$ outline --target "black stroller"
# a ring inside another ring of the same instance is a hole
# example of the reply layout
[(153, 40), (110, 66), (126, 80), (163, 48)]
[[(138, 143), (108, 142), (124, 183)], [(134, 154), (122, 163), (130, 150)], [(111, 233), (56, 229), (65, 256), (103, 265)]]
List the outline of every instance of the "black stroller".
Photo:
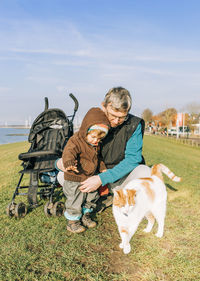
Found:
[[(17, 204), (14, 202), (16, 195), (27, 195), (30, 210), (38, 206), (38, 195), (40, 199), (48, 199), (48, 201), (44, 207), (44, 211), (47, 216), (61, 216), (64, 211), (64, 203), (60, 201), (54, 202), (56, 197), (63, 191), (57, 180), (57, 174), (58, 172), (55, 167), (55, 161), (61, 157), (64, 147), (68, 140), (73, 134), (74, 127), (73, 122), (75, 115), (79, 105), (77, 100), (73, 94), (69, 94), (75, 103), (73, 115), (67, 116), (65, 114), (62, 110), (55, 108), (49, 109), (48, 98), (45, 96), (45, 109), (34, 121), (30, 130), (28, 140), (31, 144), (30, 148), (28, 152), (19, 154), (18, 158), (23, 161), (22, 166), (23, 166), (23, 170), (19, 172), (21, 175), (17, 186), (14, 192), (11, 203), (7, 206), (7, 216), (20, 218), (25, 216), (27, 212), (27, 207), (25, 203), (21, 202)], [(28, 186), (20, 186), (24, 174), (30, 174), (30, 182)], [(26, 192), (20, 192), (20, 189), (26, 189)]]

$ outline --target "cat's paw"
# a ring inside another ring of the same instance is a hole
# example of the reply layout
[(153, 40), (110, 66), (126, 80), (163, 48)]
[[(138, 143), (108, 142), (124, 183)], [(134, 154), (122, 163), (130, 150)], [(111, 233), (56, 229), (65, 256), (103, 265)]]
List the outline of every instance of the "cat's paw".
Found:
[(119, 246), (119, 248), (123, 249), (123, 243), (120, 243)]
[(161, 238), (163, 235), (163, 233), (161, 233), (157, 232), (155, 235), (156, 237)]
[(130, 253), (131, 249), (131, 247), (129, 243), (128, 245), (124, 246), (123, 250), (124, 254), (126, 254)]
[(148, 228), (145, 228), (143, 231), (143, 232), (148, 233), (152, 230)]

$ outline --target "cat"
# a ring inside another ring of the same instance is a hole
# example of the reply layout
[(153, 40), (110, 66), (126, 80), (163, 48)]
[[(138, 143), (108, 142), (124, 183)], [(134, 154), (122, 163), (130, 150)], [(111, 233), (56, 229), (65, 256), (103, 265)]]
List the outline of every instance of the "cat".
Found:
[(126, 255), (131, 251), (130, 241), (137, 229), (139, 224), (145, 216), (147, 218), (148, 222), (147, 226), (144, 230), (144, 232), (149, 232), (151, 231), (156, 218), (158, 224), (158, 228), (156, 236), (161, 238), (163, 236), (164, 228), (164, 221), (166, 212), (166, 208), (167, 194), (166, 187), (164, 183), (162, 173), (166, 174), (170, 179), (176, 182), (182, 181), (180, 180), (182, 179), (178, 177), (172, 172), (163, 164), (156, 164), (151, 169), (151, 176), (145, 178), (133, 179), (129, 181), (126, 181), (126, 185), (121, 189), (114, 191), (113, 205), (112, 209), (115, 220), (117, 224), (120, 236), (122, 241), (119, 246)]

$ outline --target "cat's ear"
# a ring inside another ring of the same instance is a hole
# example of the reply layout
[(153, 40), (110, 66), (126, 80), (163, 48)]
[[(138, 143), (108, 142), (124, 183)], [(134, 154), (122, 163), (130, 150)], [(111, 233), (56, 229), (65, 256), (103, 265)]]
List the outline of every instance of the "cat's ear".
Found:
[(122, 189), (116, 190), (115, 188), (114, 193), (114, 197), (118, 199), (124, 198), (124, 194)]
[(115, 197), (119, 197), (119, 193), (118, 190), (114, 190), (114, 195)]
[(135, 204), (135, 200), (136, 190), (132, 189), (132, 191), (130, 188), (128, 191), (127, 189), (128, 203), (128, 204), (134, 206)]
[(133, 197), (136, 195), (136, 190), (134, 189), (130, 190), (129, 191)]
[(125, 206), (126, 202), (126, 198), (125, 194), (124, 194), (122, 189), (118, 190), (114, 190), (114, 192), (113, 205), (121, 208), (121, 207)]

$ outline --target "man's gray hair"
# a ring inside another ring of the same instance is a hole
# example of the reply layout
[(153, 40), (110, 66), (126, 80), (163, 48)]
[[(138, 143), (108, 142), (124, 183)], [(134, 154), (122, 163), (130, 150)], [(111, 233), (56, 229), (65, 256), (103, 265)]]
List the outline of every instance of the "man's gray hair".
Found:
[(113, 110), (125, 112), (129, 111), (131, 107), (132, 103), (132, 99), (130, 94), (128, 90), (122, 87), (113, 87), (115, 88), (111, 88), (106, 95), (103, 102), (106, 108), (109, 103), (113, 109)]

